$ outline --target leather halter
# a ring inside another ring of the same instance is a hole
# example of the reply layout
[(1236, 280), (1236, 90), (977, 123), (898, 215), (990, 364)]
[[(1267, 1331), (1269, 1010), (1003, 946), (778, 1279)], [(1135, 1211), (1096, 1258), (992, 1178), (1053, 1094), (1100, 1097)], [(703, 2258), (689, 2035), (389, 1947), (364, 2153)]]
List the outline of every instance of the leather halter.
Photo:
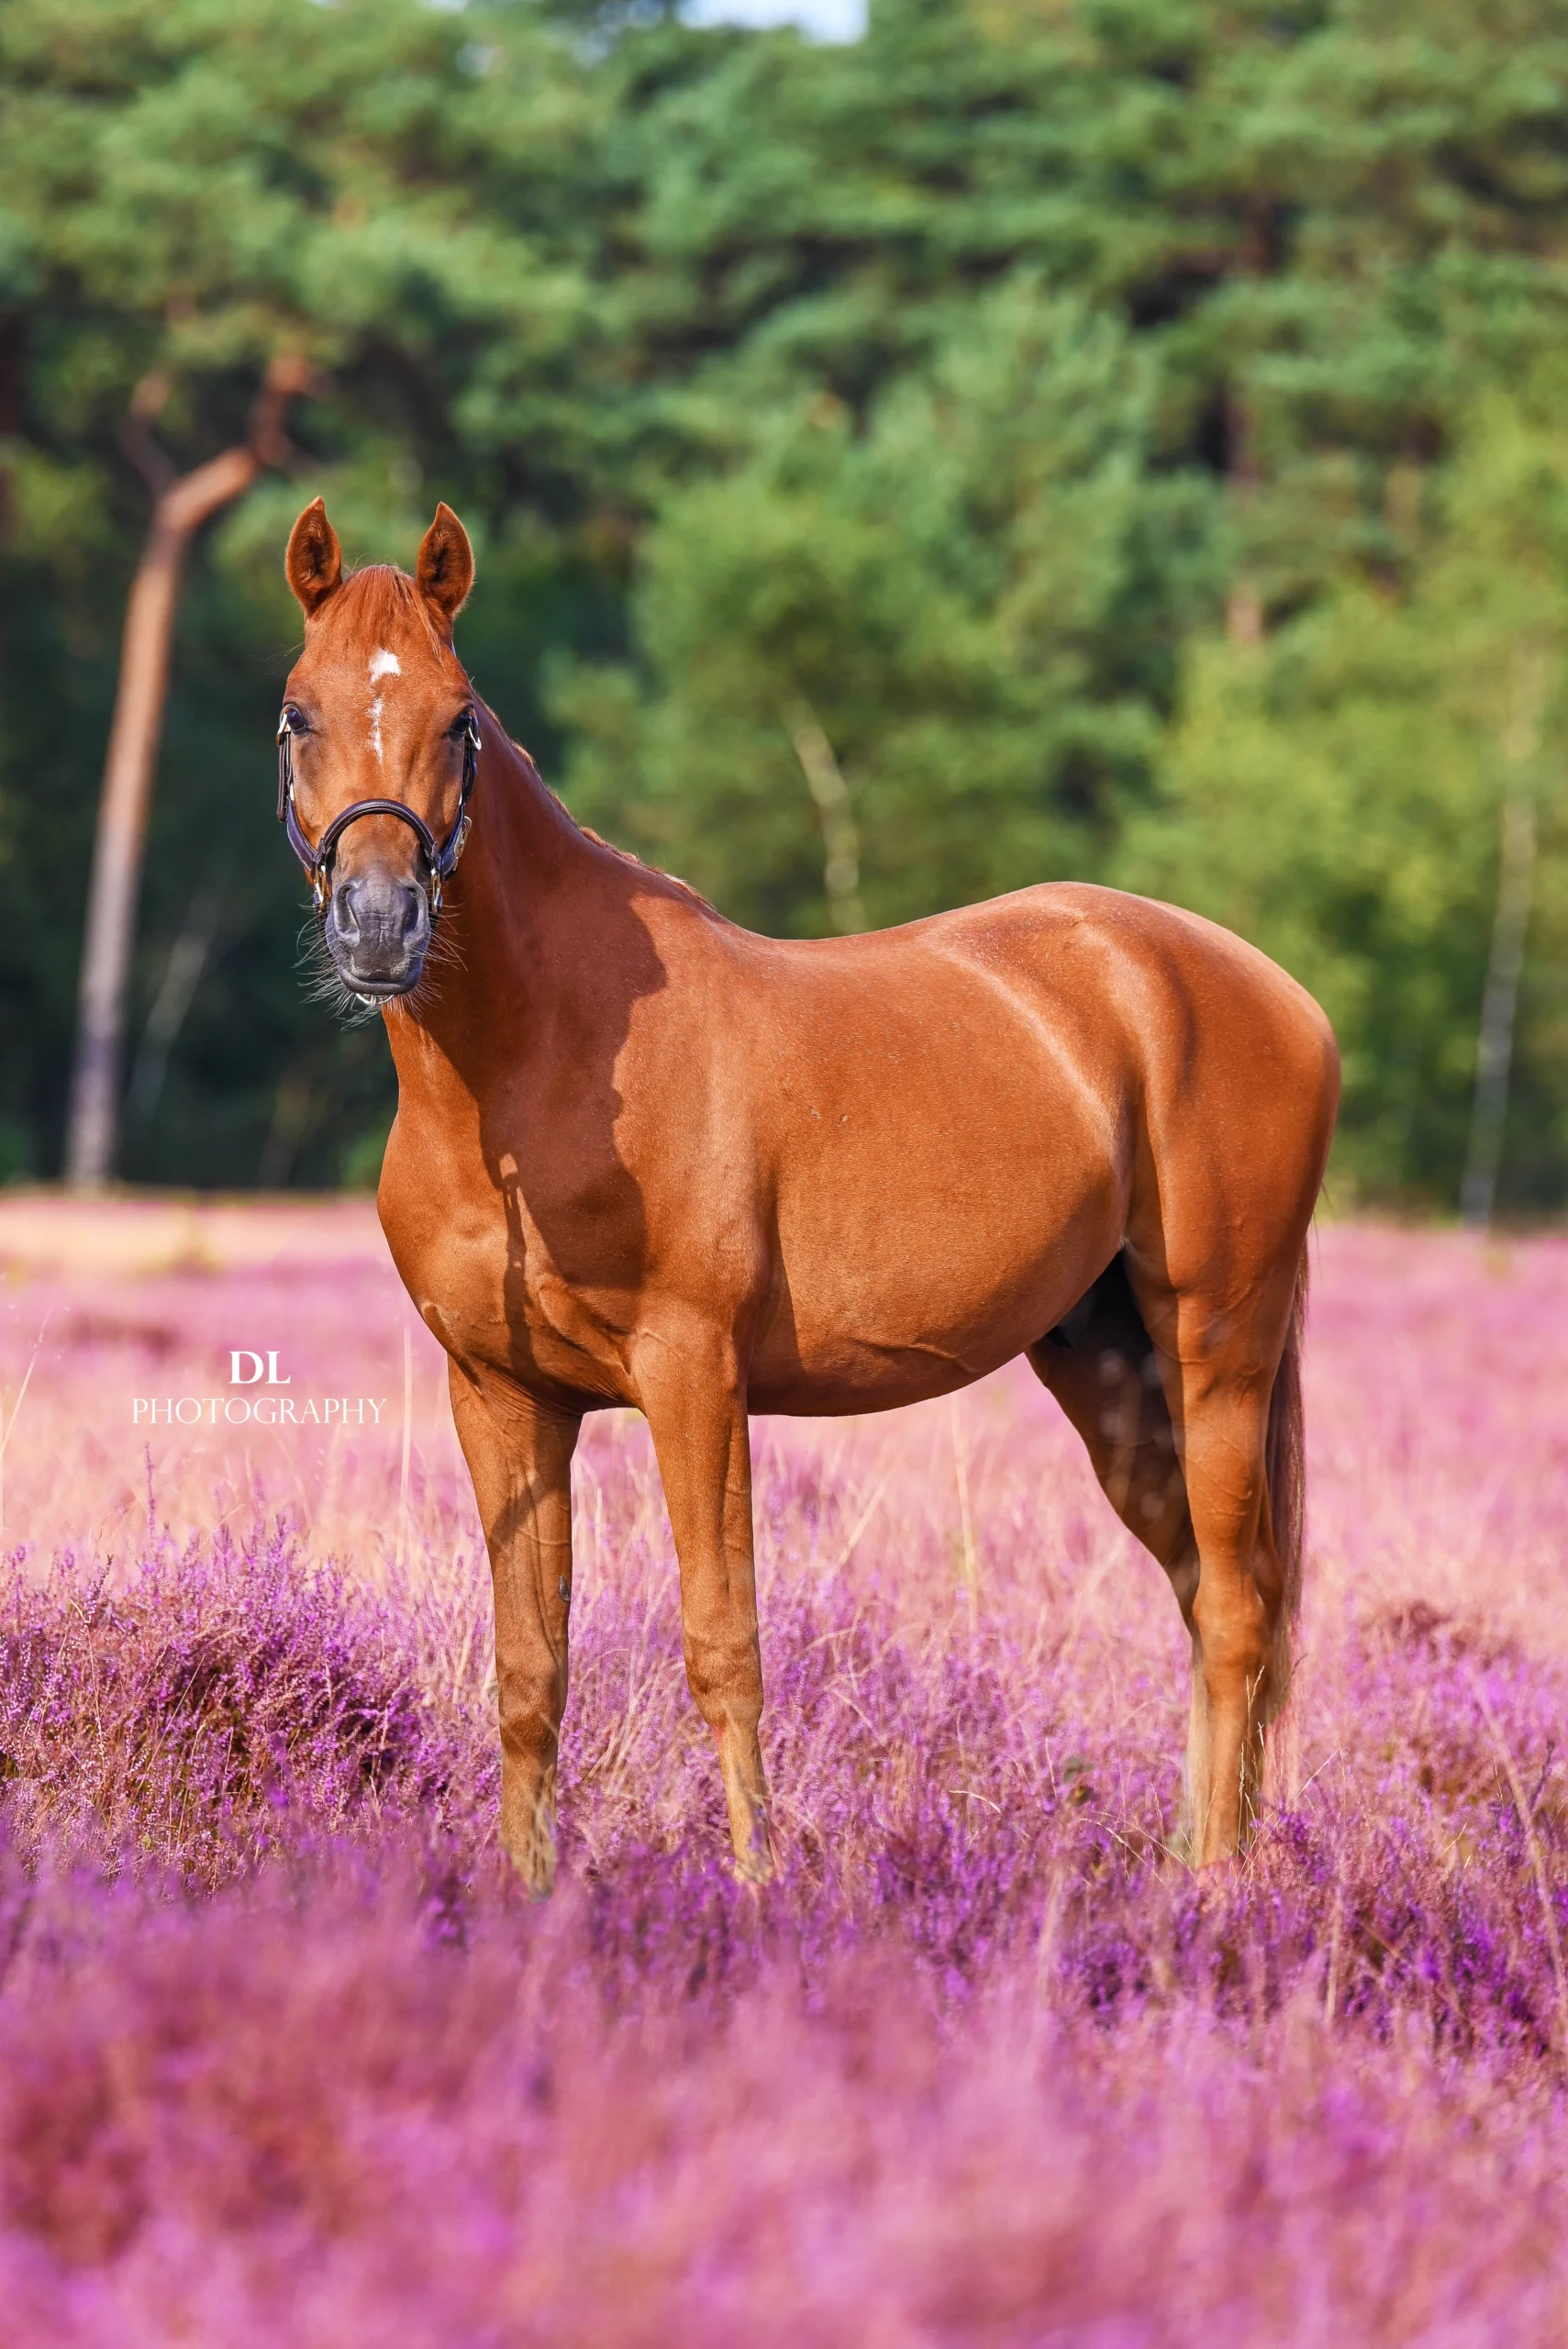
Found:
[(402, 801), (383, 797), (365, 798), (351, 804), (329, 822), (314, 849), (305, 834), (295, 810), (292, 751), (293, 730), (286, 707), (277, 729), (278, 762), (277, 818), (309, 881), (317, 918), (324, 920), (330, 892), (330, 875), (338, 846), (347, 829), (361, 818), (375, 815), (391, 816), (406, 823), (415, 833), (429, 876), (428, 890), (432, 928), (440, 915), (444, 885), (460, 860), (470, 829), (469, 803), (476, 780), (481, 739), (476, 710), (471, 706), (466, 714), (462, 774), (458, 815), (444, 842), (439, 845), (428, 825), (413, 808)]

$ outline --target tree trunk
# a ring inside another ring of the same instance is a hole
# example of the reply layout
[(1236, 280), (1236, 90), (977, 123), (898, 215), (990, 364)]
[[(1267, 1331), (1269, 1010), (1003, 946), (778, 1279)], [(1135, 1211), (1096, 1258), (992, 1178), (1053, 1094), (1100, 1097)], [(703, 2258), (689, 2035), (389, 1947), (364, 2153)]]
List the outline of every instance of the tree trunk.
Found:
[(784, 722), (820, 819), (825, 849), (824, 886), (831, 918), (840, 934), (855, 934), (866, 929), (865, 912), (860, 896), (860, 842), (848, 789), (828, 740), (809, 704), (798, 697), (784, 712)]
[(1501, 852), (1492, 943), (1478, 1037), (1477, 1067), (1470, 1140), (1461, 1192), (1461, 1217), (1471, 1229), (1487, 1230), (1493, 1219), (1511, 1076), (1518, 1002), (1533, 891), (1537, 841), (1536, 808), (1529, 769), (1540, 750), (1548, 673), (1545, 658), (1536, 651), (1517, 660), (1513, 683), (1513, 708), (1503, 743), (1509, 772), (1503, 807)]
[(162, 487), (128, 603), (116, 703), (98, 814), (79, 991), (79, 1019), (66, 1155), (66, 1180), (77, 1190), (99, 1188), (111, 1174), (116, 1152), (127, 993), (152, 780), (156, 764), (179, 588), (189, 544), (201, 525), (249, 488), (264, 463), (276, 462), (283, 451), (281, 419), (284, 404), (308, 384), (303, 362), (292, 358), (273, 362), (253, 419), (250, 439)]
[(1507, 797), (1504, 807), (1502, 852), (1493, 940), (1478, 1039), (1477, 1069), (1470, 1141), (1461, 1195), (1462, 1218), (1471, 1229), (1487, 1230), (1493, 1219), (1509, 1091), (1518, 998), (1532, 896), (1536, 847), (1536, 819), (1533, 801), (1523, 794)]
[[(1227, 395), (1228, 480), (1232, 518), (1244, 542), (1262, 481), (1262, 469), (1258, 451), (1256, 424), (1251, 404), (1244, 392), (1233, 386)], [(1247, 197), (1238, 273), (1246, 280), (1260, 281), (1276, 273), (1278, 267), (1279, 211), (1273, 196), (1266, 191), (1255, 190)], [(1266, 631), (1266, 616), (1260, 583), (1247, 564), (1248, 551), (1243, 544), (1243, 571), (1233, 581), (1227, 597), (1225, 620), (1227, 636), (1232, 644), (1248, 648), (1262, 644)]]

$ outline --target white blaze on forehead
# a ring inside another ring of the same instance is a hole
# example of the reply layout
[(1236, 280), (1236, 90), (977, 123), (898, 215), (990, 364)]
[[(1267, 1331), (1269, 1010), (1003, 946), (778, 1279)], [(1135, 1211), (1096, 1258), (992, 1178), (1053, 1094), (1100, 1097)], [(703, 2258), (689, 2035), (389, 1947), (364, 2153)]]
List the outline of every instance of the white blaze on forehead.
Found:
[[(401, 676), (400, 663), (395, 654), (384, 647), (380, 647), (373, 654), (368, 664), (369, 680), (373, 686), (384, 676)], [(384, 696), (377, 694), (370, 704), (368, 713), (370, 730), (366, 740), (380, 763), (384, 763), (381, 723), (384, 704)]]

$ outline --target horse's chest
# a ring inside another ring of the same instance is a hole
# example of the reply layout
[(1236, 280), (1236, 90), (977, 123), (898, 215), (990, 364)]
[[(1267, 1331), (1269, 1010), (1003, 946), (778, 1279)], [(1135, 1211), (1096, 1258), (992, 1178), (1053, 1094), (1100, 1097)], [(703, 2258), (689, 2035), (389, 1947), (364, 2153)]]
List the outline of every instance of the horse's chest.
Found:
[(573, 1282), (555, 1261), (539, 1230), (513, 1197), (500, 1199), (496, 1211), (433, 1229), (422, 1215), (410, 1217), (400, 1230), (395, 1204), (383, 1200), (384, 1221), (399, 1273), (423, 1319), (450, 1355), (470, 1369), (493, 1371), (541, 1389), (620, 1397), (624, 1382), (616, 1316), (592, 1281)]

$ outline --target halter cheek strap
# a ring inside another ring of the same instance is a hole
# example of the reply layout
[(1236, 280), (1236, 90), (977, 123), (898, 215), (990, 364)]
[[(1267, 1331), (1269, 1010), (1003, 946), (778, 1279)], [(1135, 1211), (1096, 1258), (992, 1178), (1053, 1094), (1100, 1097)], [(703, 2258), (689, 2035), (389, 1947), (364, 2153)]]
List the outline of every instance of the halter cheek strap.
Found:
[(439, 918), (444, 886), (460, 860), (470, 829), (469, 803), (475, 784), (481, 739), (476, 711), (467, 710), (462, 785), (457, 817), (444, 842), (439, 845), (429, 827), (417, 811), (402, 801), (379, 796), (355, 802), (330, 821), (314, 848), (301, 827), (295, 807), (292, 752), (293, 730), (285, 709), (278, 729), (278, 819), (309, 881), (318, 919), (324, 918), (330, 894), (331, 873), (339, 843), (349, 827), (366, 816), (387, 815), (406, 823), (416, 835), (428, 876), (428, 889), (431, 925)]

